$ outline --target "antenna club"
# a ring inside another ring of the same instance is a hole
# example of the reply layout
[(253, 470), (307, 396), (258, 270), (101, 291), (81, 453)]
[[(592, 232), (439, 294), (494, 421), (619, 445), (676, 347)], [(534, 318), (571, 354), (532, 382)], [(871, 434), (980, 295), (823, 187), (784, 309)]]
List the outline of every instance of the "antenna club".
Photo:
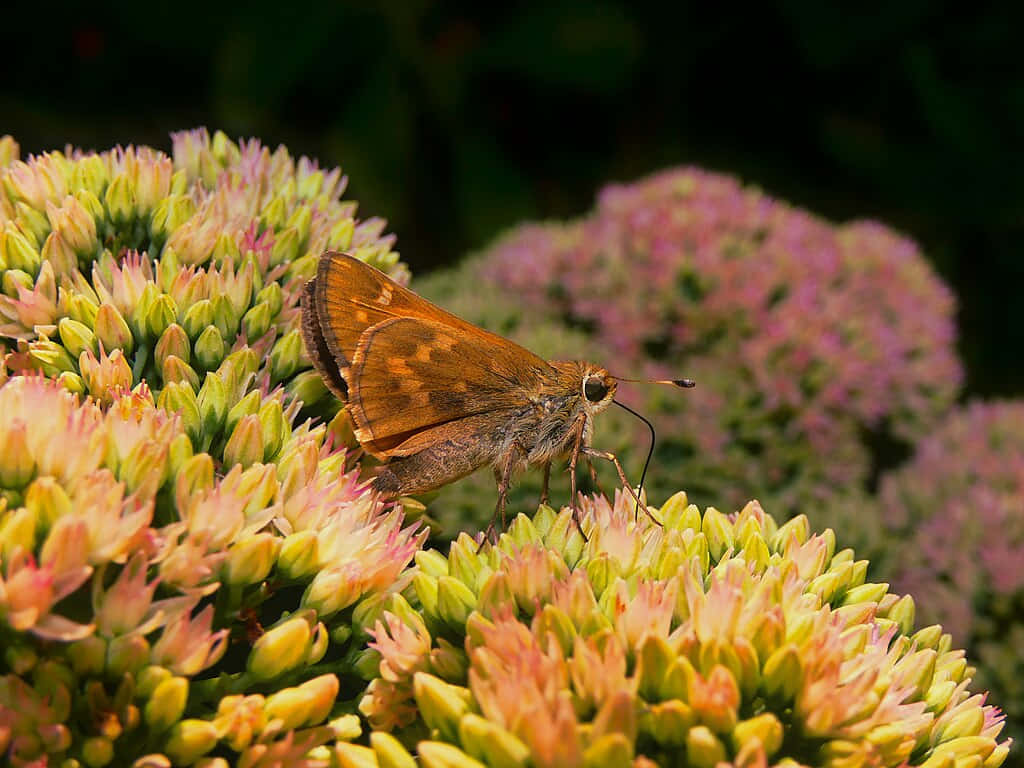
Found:
[(673, 384), (678, 387), (685, 388), (692, 388), (696, 386), (696, 382), (691, 379), (685, 378), (681, 379), (673, 380)]

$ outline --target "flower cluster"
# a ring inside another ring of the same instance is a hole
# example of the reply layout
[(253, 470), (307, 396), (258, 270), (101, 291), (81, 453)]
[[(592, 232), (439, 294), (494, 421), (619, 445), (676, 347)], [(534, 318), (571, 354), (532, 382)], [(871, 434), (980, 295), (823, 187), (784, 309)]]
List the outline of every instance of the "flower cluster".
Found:
[[(523, 226), (498, 241), (471, 273), (474, 289), (482, 279), (499, 286), (508, 301), (528, 307), (536, 322), (553, 322), (586, 332), (601, 364), (626, 377), (695, 378), (698, 388), (685, 393), (635, 385), (620, 388), (620, 398), (654, 418), (660, 444), (650, 480), (653, 492), (667, 495), (682, 476), (695, 498), (738, 507), (755, 493), (784, 515), (805, 510), (834, 497), (837, 487), (851, 491), (865, 485), (871, 466), (869, 433), (915, 440), (954, 402), (962, 376), (954, 345), (954, 300), (914, 244), (880, 225), (863, 221), (837, 227), (726, 177), (692, 169), (666, 171), (635, 183), (605, 188), (592, 212), (574, 223)], [(556, 351), (560, 358), (578, 358), (583, 352), (566, 344)]]
[(267, 752), (302, 755), (353, 730), (352, 718), (326, 726), (344, 680), (359, 673), (345, 657), (357, 613), (369, 615), (412, 578), (406, 569), (424, 536), (402, 526), (400, 510), (387, 510), (344, 466), (344, 453), (332, 449), (325, 427), (300, 426), (286, 440), (277, 463), (237, 465), (218, 478), (210, 455), (194, 452), (180, 416), (157, 408), (145, 384), (115, 393), (106, 409), (38, 376), (23, 376), (0, 385), (0, 629), (4, 650), (0, 692), (0, 752), (14, 765), (37, 764), (41, 758), (73, 758), (88, 766), (124, 765), (147, 753), (164, 753), (176, 764), (189, 764), (221, 744), (250, 761)]
[(424, 765), (473, 766), (687, 765), (706, 768), (722, 765), (1000, 765), (1010, 744), (998, 741), (1003, 716), (968, 689), (969, 673), (963, 653), (936, 624), (913, 632), (914, 602), (865, 579), (868, 564), (848, 550), (837, 551), (832, 531), (812, 536), (802, 515), (780, 526), (754, 502), (730, 517), (710, 507), (703, 514), (680, 493), (638, 520), (630, 497), (587, 500), (582, 509), (583, 538), (573, 525), (570, 512), (543, 508), (532, 521), (519, 516), (496, 546), (482, 548), (463, 535), (447, 556), (420, 551), (413, 587), (420, 610), (396, 603), (397, 612), (385, 612), (372, 633), (380, 668), (360, 706), (374, 728), (369, 747), (343, 746), (341, 752), (364, 757), (366, 765), (400, 765), (394, 756), (413, 741)]
[[(405, 281), (408, 277), (381, 219), (356, 220), (356, 203), (340, 201), (347, 182), (338, 169), (324, 171), (305, 157), (295, 161), (282, 146), (273, 153), (254, 140), (237, 145), (221, 135), (198, 130), (174, 135), (173, 158), (151, 148), (118, 148), (104, 153), (54, 152), (0, 168), (0, 337), (10, 349), (4, 362), (11, 372), (39, 371), (61, 381), (67, 389), (109, 402), (112, 392), (145, 381), (166, 409), (181, 413), (194, 446), (219, 458), (268, 461), (280, 448), (286, 427), (280, 411), (291, 406), (310, 415), (328, 416), (337, 407), (310, 366), (300, 338), (300, 287), (313, 273), (320, 254), (328, 248), (343, 249)], [(264, 434), (257, 441), (257, 418)]]
[(1007, 714), (1010, 735), (1024, 734), (1024, 574), (1020, 568), (1024, 558), (1024, 403), (1016, 401), (976, 402), (951, 413), (941, 426), (919, 442), (914, 458), (904, 467), (883, 477), (880, 490), (880, 516), (874, 522), (890, 539), (901, 542), (898, 551), (889, 550), (879, 564), (895, 585), (914, 594), (927, 621), (941, 620), (958, 642), (966, 645), (979, 667), (981, 681), (993, 690)]

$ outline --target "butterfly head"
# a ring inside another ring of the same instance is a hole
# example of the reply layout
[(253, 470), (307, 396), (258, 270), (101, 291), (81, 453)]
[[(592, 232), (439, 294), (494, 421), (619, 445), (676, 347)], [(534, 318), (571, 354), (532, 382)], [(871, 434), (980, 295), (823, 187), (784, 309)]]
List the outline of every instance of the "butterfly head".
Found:
[(617, 389), (618, 381), (604, 369), (587, 365), (584, 369), (580, 384), (580, 391), (584, 408), (592, 414), (600, 413), (611, 404)]

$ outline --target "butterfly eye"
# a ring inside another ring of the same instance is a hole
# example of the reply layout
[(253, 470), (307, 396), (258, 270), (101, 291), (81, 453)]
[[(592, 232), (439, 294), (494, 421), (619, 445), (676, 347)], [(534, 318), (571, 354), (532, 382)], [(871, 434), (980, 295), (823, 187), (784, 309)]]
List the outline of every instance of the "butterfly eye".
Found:
[(599, 402), (605, 397), (608, 391), (608, 387), (598, 377), (587, 377), (584, 382), (583, 389), (585, 397), (591, 402)]

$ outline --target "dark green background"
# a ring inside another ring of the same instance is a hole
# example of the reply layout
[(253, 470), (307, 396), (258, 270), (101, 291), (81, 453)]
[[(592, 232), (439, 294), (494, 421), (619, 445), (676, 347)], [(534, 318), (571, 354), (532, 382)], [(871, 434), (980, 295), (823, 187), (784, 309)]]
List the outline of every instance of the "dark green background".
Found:
[(0, 131), (13, 133), (28, 153), (73, 144), (100, 149), (127, 141), (169, 148), (168, 131), (203, 124), (236, 136), (254, 136), (344, 167), (364, 213), (389, 217), (404, 257), (416, 273), (455, 260), (521, 219), (576, 216), (590, 207), (596, 189), (608, 180), (628, 180), (669, 165), (689, 162), (729, 173), (836, 220), (875, 216), (915, 237), (960, 298), (961, 347), (974, 395), (1024, 392), (1024, 332), (1019, 295), (1022, 287), (1024, 90), (1020, 36), (1024, 7), (921, 1), (858, 4), (855, 16), (810, 0), (752, 6), (616, 2), (438, 3), (396, 1), (379, 3), (156, 3), (61, 6), (26, 2), (5, 9), (0, 89)]

